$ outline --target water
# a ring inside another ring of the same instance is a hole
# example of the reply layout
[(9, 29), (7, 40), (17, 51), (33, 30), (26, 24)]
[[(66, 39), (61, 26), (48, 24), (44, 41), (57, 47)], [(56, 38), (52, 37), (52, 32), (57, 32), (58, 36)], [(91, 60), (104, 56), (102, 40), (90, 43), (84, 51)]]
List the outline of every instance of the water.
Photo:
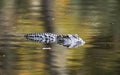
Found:
[[(0, 0), (0, 75), (119, 75), (120, 73), (120, 39), (120, 20), (120, 14), (119, 16), (120, 10), (120, 1), (118, 0), (83, 0), (8, 0)], [(19, 35), (22, 34), (33, 33), (36, 32), (51, 32), (59, 34), (77, 34), (86, 41), (86, 45), (76, 48), (68, 49), (64, 47), (54, 44), (50, 45), (46, 45), (42, 43), (34, 42), (28, 40), (23, 37), (14, 36), (15, 34)], [(42, 48), (47, 48), (45, 47), (50, 47), (53, 49), (47, 49), (43, 50)]]

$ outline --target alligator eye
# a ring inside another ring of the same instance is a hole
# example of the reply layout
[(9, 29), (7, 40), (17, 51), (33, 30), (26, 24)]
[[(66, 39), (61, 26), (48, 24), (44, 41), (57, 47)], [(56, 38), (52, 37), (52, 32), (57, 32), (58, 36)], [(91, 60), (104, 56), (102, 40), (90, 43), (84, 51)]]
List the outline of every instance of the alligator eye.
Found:
[(77, 37), (73, 35), (74, 38), (79, 38)]

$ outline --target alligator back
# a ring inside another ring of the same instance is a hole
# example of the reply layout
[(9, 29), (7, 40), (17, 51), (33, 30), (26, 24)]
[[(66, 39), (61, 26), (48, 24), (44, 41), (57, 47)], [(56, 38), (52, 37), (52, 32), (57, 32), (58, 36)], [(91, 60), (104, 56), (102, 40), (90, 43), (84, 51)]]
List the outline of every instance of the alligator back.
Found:
[(56, 42), (57, 35), (50, 33), (33, 33), (29, 34), (26, 34), (25, 37), (30, 40), (35, 41), (47, 43), (51, 43)]

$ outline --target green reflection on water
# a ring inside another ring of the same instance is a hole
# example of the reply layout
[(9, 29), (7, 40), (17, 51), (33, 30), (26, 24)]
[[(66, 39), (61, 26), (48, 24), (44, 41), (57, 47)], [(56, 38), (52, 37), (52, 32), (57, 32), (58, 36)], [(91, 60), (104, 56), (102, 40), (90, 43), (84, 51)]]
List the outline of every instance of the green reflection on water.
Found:
[[(41, 3), (45, 1), (39, 0), (9, 0), (9, 2), (6, 0), (1, 0), (0, 3), (0, 75), (55, 75), (119, 75), (120, 63), (119, 58), (120, 60), (120, 54), (119, 56), (120, 50), (120, 45), (119, 41), (120, 36), (119, 13), (119, 1), (117, 0), (109, 0), (105, 1), (101, 0), (102, 1), (96, 0), (97, 1), (81, 0), (57, 0), (53, 2), (54, 4), (48, 8), (45, 4), (47, 3)], [(58, 45), (52, 45), (52, 50), (42, 50), (41, 48), (47, 46), (42, 43), (33, 42), (25, 39), (24, 37), (16, 37), (5, 35), (4, 34), (14, 34), (41, 32), (46, 32), (44, 31), (49, 31), (60, 34), (77, 34), (86, 41), (85, 45), (80, 47), (71, 49), (67, 49)], [(44, 15), (48, 13), (49, 15)]]

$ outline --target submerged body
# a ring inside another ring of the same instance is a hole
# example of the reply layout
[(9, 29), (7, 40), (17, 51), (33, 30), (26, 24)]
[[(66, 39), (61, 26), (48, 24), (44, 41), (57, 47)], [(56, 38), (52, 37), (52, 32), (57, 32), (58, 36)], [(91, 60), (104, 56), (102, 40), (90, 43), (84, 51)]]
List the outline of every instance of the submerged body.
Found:
[(52, 43), (56, 42), (60, 45), (62, 45), (69, 48), (81, 46), (85, 44), (85, 42), (80, 38), (79, 38), (77, 34), (73, 35), (69, 34), (65, 35), (59, 35), (51, 33), (34, 33), (30, 34), (26, 34), (25, 37), (30, 40), (41, 42), (46, 43)]
[(30, 40), (41, 42), (47, 43), (51, 43), (56, 42), (57, 36), (57, 35), (50, 33), (33, 33), (31, 34), (26, 34), (25, 37)]

